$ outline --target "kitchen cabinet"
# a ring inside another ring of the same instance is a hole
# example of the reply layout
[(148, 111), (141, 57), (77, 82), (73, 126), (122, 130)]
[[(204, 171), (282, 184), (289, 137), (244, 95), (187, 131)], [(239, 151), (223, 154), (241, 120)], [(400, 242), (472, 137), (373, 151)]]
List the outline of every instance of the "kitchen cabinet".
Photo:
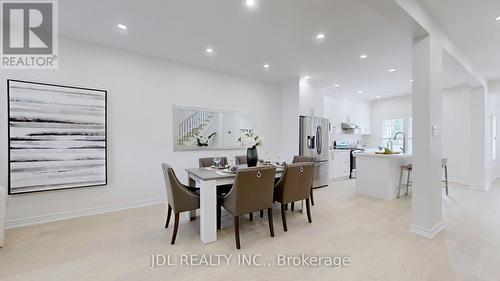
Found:
[(334, 149), (330, 151), (330, 178), (335, 179), (349, 177), (350, 173), (350, 150)]
[(338, 134), (347, 133), (341, 129), (341, 122), (353, 123), (361, 126), (354, 132), (350, 132), (349, 134), (370, 135), (371, 115), (371, 104), (367, 101), (362, 101), (344, 97), (329, 96), (324, 99), (324, 117), (329, 119), (331, 123), (331, 133)]

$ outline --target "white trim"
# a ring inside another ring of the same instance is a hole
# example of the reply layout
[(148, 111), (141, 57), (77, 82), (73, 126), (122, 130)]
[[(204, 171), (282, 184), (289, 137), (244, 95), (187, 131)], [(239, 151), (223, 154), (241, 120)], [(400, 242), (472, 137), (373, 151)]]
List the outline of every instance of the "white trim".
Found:
[(484, 186), (480, 186), (470, 185), (469, 188), (473, 190), (480, 191), (487, 191), (491, 188), (491, 184), (487, 184)]
[(143, 200), (128, 202), (105, 206), (96, 207), (76, 210), (64, 212), (55, 213), (44, 215), (24, 218), (7, 220), (5, 222), (5, 228), (8, 229), (21, 227), (31, 225), (63, 220), (106, 213), (129, 209), (148, 206), (166, 203), (166, 198), (153, 198)]
[(431, 229), (424, 228), (419, 226), (413, 225), (410, 226), (410, 232), (430, 239), (434, 238), (442, 229), (444, 229), (445, 224), (444, 226), (443, 220), (437, 224)]

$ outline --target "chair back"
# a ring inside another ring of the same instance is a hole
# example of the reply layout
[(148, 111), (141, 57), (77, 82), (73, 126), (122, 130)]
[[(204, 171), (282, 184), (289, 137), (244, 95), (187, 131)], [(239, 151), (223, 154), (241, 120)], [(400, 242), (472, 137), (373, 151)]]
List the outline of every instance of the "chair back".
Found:
[[(216, 157), (210, 157), (206, 158), (199, 158), (199, 168), (212, 167), (210, 166), (214, 165), (214, 158)], [(220, 156), (221, 160), (220, 164), (225, 166), (226, 164), (227, 166), (228, 160), (227, 162), (227, 157), (221, 157)]]
[(310, 162), (315, 163), (315, 158), (313, 157), (299, 155), (295, 155), (293, 159), (293, 163), (301, 163)]
[(277, 168), (273, 167), (257, 167), (239, 170), (237, 173), (234, 185), (224, 200), (224, 207), (234, 215), (242, 215), (248, 213), (265, 209), (272, 208), (273, 200), (273, 196), (274, 180)]
[(180, 182), (176, 176), (174, 171), (170, 165), (163, 163), (162, 167), (166, 188), (167, 196), (167, 200), (171, 207), (175, 213), (191, 210), (199, 208), (199, 196), (195, 194), (190, 191)]
[(235, 164), (238, 165), (242, 165), (247, 164), (247, 159), (246, 155), (241, 155), (243, 156), (235, 156)]
[(297, 163), (289, 164), (285, 167), (283, 174), (281, 178), (276, 185), (275, 192), (275, 200), (281, 203), (289, 203), (309, 198), (313, 182), (314, 170), (314, 164), (311, 162), (305, 162), (301, 163)]

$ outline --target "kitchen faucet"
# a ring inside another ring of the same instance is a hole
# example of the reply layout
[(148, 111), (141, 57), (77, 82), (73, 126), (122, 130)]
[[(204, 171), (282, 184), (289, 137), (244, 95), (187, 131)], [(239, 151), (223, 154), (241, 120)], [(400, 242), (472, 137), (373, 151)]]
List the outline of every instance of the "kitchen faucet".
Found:
[(406, 136), (404, 132), (397, 132), (394, 136), (394, 140), (396, 140), (398, 135), (401, 134), (403, 137), (403, 147), (401, 149), (403, 153), (406, 153)]

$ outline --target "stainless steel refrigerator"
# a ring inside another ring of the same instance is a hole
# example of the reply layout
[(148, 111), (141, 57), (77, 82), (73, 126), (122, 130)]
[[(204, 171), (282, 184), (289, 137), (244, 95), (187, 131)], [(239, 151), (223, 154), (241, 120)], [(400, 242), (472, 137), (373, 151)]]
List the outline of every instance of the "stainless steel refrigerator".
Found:
[(306, 116), (300, 116), (300, 127), (299, 150), (300, 155), (314, 157), (316, 160), (314, 175), (313, 188), (323, 187), (328, 185), (329, 177), (329, 157), (328, 146), (329, 124), (329, 120), (325, 118)]

